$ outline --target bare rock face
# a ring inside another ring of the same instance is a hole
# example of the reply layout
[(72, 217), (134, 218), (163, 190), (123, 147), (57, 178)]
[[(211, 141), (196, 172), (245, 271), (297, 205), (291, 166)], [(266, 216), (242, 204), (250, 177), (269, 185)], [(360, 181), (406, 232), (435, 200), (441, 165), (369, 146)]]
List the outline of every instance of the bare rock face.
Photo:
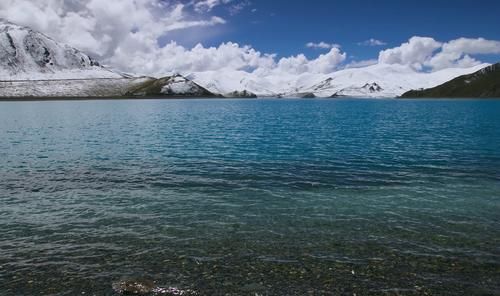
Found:
[(347, 88), (342, 89), (338, 91), (331, 96), (332, 98), (341, 97), (369, 97), (376, 96), (384, 90), (378, 83), (374, 82), (372, 83), (367, 83), (360, 87), (356, 86), (352, 86)]
[(301, 98), (316, 98), (315, 94), (313, 93), (306, 93), (302, 94)]
[(366, 90), (371, 93), (379, 92), (383, 90), (383, 88), (375, 82), (373, 83), (366, 83), (362, 88)]
[(180, 75), (175, 75), (156, 79), (151, 78), (151, 79), (129, 91), (127, 95), (134, 96), (180, 96), (187, 97), (215, 97), (216, 95), (192, 81)]
[(245, 90), (241, 91), (235, 91), (225, 94), (224, 96), (228, 98), (257, 98), (257, 95), (249, 91)]

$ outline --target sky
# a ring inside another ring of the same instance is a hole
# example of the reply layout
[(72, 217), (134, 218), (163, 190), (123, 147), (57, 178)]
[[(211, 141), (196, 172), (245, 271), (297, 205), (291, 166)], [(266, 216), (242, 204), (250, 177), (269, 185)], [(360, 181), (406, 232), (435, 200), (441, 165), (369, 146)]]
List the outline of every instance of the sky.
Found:
[[(321, 41), (340, 44), (344, 50), (361, 59), (373, 58), (381, 48), (399, 45), (413, 36), (428, 36), (443, 41), (464, 37), (500, 40), (500, 1), (483, 0), (479, 1), (450, 0), (393, 0), (363, 1), (359, 0), (339, 1), (287, 1), (279, 0), (267, 1), (257, 0), (254, 4), (257, 11), (252, 13), (247, 10), (242, 13), (242, 17), (233, 19), (236, 30), (227, 33), (227, 39), (250, 44), (266, 52), (276, 51), (283, 55), (296, 54), (306, 42)], [(359, 46), (359, 43), (373, 38), (387, 44), (387, 46)], [(308, 55), (313, 55), (314, 51), (306, 51)], [(223, 37), (215, 42), (224, 41)]]
[(342, 69), (383, 63), (407, 65), (418, 71), (437, 71), (451, 67), (470, 67), (484, 62), (491, 63), (500, 61), (500, 1), (490, 0), (475, 1), (450, 0), (380, 0), (376, 1), (360, 0), (339, 1), (333, 0), (288, 1), (282, 0), (38, 0), (1, 0), (0, 5), (0, 17), (21, 25), (29, 26), (44, 33), (58, 41), (79, 48), (105, 63), (124, 71), (151, 75), (175, 71), (182, 72), (236, 70), (247, 71), (301, 73), (329, 73)]

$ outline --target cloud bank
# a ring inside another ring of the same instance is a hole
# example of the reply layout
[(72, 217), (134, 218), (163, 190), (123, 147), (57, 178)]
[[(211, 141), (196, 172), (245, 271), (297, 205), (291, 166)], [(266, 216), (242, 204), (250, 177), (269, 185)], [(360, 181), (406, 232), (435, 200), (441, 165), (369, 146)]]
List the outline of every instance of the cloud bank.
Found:
[[(195, 1), (153, 0), (3, 0), (0, 3), (0, 17), (18, 24), (29, 26), (50, 36), (56, 40), (81, 49), (106, 63), (123, 71), (151, 75), (162, 75), (173, 72), (187, 73), (192, 72), (235, 70), (296, 74), (309, 73), (318, 73), (327, 74), (342, 68), (367, 66), (375, 64), (399, 64), (409, 66), (418, 71), (433, 71), (453, 67), (470, 67), (478, 64), (477, 55), (488, 54), (500, 54), (500, 41), (482, 39), (460, 38), (446, 42), (442, 42), (430, 37), (413, 37), (399, 46), (380, 51), (378, 60), (349, 61), (346, 53), (341, 50), (339, 44), (323, 42), (308, 42), (305, 47), (329, 50), (312, 59), (301, 53), (288, 57), (279, 57), (275, 54), (261, 52), (251, 46), (228, 42), (223, 43), (216, 47), (206, 47), (200, 44), (190, 48), (186, 48), (173, 41), (168, 42), (170, 34), (181, 31), (189, 35), (202, 34), (208, 30), (216, 30), (221, 26), (227, 25), (228, 21), (222, 17), (214, 14), (217, 6), (225, 6), (230, 15), (235, 14), (251, 4), (248, 0), (201, 0)], [(370, 39), (359, 44), (370, 46), (382, 46), (386, 43), (376, 39)]]

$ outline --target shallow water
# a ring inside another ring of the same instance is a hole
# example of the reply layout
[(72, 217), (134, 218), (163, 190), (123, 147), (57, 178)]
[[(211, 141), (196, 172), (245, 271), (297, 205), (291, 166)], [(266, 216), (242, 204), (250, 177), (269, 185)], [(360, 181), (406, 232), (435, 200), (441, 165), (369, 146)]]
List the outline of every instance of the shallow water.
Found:
[(394, 100), (182, 100), (6, 102), (0, 104), (0, 295), (77, 295), (114, 295), (112, 284), (125, 279), (149, 279), (159, 286), (196, 291), (200, 295), (381, 295), (492, 295), (500, 295), (500, 101), (448, 100), (430, 101)]

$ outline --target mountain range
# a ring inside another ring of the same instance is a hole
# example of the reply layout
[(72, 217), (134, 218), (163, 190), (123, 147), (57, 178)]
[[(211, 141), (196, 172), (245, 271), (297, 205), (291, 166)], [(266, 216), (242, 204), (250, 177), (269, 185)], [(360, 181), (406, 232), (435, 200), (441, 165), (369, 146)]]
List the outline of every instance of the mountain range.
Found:
[(61, 44), (41, 33), (26, 27), (16, 25), (4, 20), (0, 20), (0, 98), (87, 97), (169, 97), (173, 96), (202, 97), (224, 96), (229, 97), (353, 97), (394, 98), (414, 89), (433, 88), (460, 76), (474, 73), (490, 65), (484, 64), (469, 68), (452, 68), (428, 73), (415, 70), (411, 66), (401, 65), (377, 64), (361, 68), (352, 68), (340, 70), (329, 74), (294, 74), (249, 72), (245, 71), (212, 71), (178, 74), (162, 77), (153, 77), (125, 74), (104, 66), (84, 53), (67, 45)]

